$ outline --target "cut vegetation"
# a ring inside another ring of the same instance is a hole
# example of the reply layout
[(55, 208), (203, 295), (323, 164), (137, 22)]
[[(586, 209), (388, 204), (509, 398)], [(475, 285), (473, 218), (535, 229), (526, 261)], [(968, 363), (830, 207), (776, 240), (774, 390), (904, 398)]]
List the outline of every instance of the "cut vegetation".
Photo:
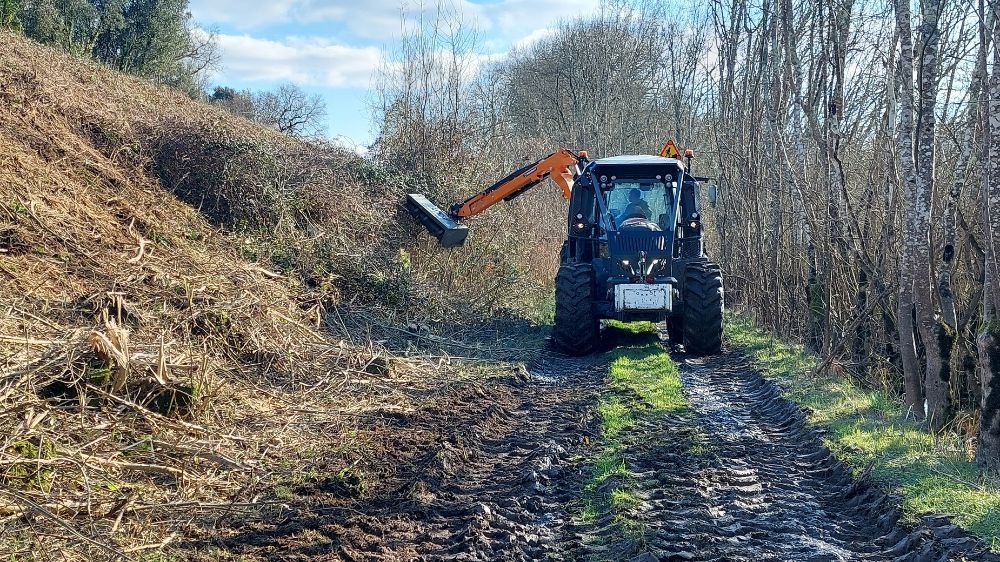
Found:
[[(151, 552), (187, 552), (204, 548), (220, 518), (275, 517), (294, 488), (318, 479), (348, 499), (381, 493), (405, 462), (408, 443), (386, 438), (385, 424), (371, 421), (437, 407), (438, 401), (495, 376), (508, 377), (517, 366), (454, 363), (448, 354), (524, 356), (532, 350), (505, 351), (502, 339), (455, 342), (429, 325), (455, 307), (449, 293), (436, 289), (439, 278), (451, 276), (447, 261), (407, 236), (407, 247), (396, 242), (406, 231), (395, 215), (403, 183), (352, 154), (326, 145), (300, 142), (184, 96), (0, 31), (0, 426), (0, 556), (30, 560), (38, 551), (87, 560), (128, 558)], [(503, 290), (466, 311), (469, 316), (496, 308)], [(459, 295), (466, 280), (446, 284)], [(410, 256), (419, 255), (421, 267), (411, 267)]]

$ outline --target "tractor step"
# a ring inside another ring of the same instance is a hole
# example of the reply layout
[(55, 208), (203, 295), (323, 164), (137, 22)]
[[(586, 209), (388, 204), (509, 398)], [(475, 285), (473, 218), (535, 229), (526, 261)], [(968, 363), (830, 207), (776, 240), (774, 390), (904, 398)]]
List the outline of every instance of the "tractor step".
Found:
[(437, 238), (443, 247), (455, 247), (463, 245), (468, 235), (467, 227), (456, 222), (453, 217), (435, 205), (431, 201), (421, 194), (408, 194), (406, 204), (408, 210), (428, 231), (432, 235)]

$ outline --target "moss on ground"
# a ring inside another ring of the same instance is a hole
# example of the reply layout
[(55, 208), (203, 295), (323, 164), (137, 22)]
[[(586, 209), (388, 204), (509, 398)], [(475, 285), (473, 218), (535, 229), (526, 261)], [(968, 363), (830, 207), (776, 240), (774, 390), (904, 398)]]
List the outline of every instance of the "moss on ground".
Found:
[(638, 423), (655, 419), (668, 414), (682, 412), (688, 408), (677, 366), (660, 343), (658, 331), (654, 324), (645, 322), (627, 324), (611, 322), (604, 336), (618, 340), (619, 345), (613, 353), (609, 369), (608, 388), (600, 399), (596, 409), (600, 425), (600, 435), (596, 444), (598, 451), (591, 474), (583, 489), (581, 517), (584, 521), (592, 521), (602, 514), (610, 512), (618, 528), (625, 537), (636, 537), (644, 533), (644, 525), (629, 515), (641, 501), (636, 493), (637, 486), (628, 468), (624, 450), (636, 441), (630, 432)]
[(727, 318), (726, 337), (729, 343), (745, 349), (759, 369), (781, 383), (786, 397), (809, 409), (809, 421), (828, 430), (824, 438), (825, 444), (857, 473), (868, 470), (874, 480), (903, 496), (903, 517), (912, 522), (927, 512), (950, 514), (954, 522), (983, 540), (995, 550), (1000, 548), (1000, 481), (982, 473), (973, 463), (960, 435), (948, 432), (933, 434), (906, 418), (901, 399), (883, 390), (864, 388), (850, 379), (813, 375), (817, 361), (799, 346), (782, 343), (754, 327), (748, 317), (734, 314)]

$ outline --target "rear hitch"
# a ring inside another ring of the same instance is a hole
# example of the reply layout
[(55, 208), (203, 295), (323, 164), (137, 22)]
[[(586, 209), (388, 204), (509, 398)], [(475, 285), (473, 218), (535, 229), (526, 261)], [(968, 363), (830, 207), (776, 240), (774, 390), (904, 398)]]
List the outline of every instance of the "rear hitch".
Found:
[(407, 194), (406, 207), (413, 217), (421, 223), (428, 231), (432, 235), (439, 240), (443, 247), (455, 247), (463, 245), (468, 235), (468, 228), (456, 222), (452, 216), (439, 208), (423, 195), (419, 194)]

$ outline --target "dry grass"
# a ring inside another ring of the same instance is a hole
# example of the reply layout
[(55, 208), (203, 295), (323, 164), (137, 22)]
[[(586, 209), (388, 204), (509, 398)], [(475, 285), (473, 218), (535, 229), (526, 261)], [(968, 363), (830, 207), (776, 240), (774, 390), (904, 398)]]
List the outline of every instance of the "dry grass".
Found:
[[(300, 144), (174, 93), (0, 32), (0, 427), (0, 558), (19, 559), (52, 554), (78, 559), (128, 559), (165, 548), (217, 514), (261, 505), (260, 489), (295, 467), (285, 461), (304, 449), (333, 451), (330, 462), (360, 454), (346, 442), (358, 413), (412, 408), (412, 396), (455, 374), (455, 369), (419, 358), (386, 360), (386, 352), (366, 341), (344, 342), (322, 329), (331, 306), (354, 297), (351, 283), (367, 280), (357, 260), (392, 245), (394, 214), (373, 212), (397, 194), (363, 190), (333, 172), (350, 168), (352, 157), (327, 148)], [(247, 259), (248, 251), (279, 240), (292, 258), (287, 271), (275, 271), (274, 252), (265, 247), (259, 262)], [(358, 277), (350, 280), (349, 267), (332, 274), (325, 267), (341, 258)], [(243, 227), (240, 236), (223, 234), (220, 227)]]
[[(544, 223), (528, 198), (477, 222), (473, 242), (463, 252), (442, 252), (401, 212), (402, 193), (421, 187), (408, 178), (331, 147), (299, 142), (173, 92), (0, 32), (0, 426), (9, 428), (0, 435), (0, 559), (29, 559), (54, 553), (70, 559), (130, 559), (170, 549), (212, 528), (214, 519), (239, 511), (258, 511), (275, 502), (273, 486), (301, 472), (305, 453), (322, 456), (325, 467), (348, 466), (387, 456), (379, 439), (368, 442), (358, 424), (387, 412), (409, 412), (450, 392), (454, 385), (482, 379), (497, 368), (475, 367), (500, 343), (467, 345), (427, 333), (424, 324), (448, 318), (473, 317), (512, 305), (530, 309), (549, 288), (558, 243), (546, 227), (526, 236), (529, 225)], [(373, 318), (412, 347), (399, 358), (354, 329)], [(472, 184), (454, 186), (447, 194), (470, 192)], [(366, 306), (365, 319), (342, 318)], [(475, 355), (456, 362), (449, 353)], [(558, 201), (544, 207), (558, 214)]]

